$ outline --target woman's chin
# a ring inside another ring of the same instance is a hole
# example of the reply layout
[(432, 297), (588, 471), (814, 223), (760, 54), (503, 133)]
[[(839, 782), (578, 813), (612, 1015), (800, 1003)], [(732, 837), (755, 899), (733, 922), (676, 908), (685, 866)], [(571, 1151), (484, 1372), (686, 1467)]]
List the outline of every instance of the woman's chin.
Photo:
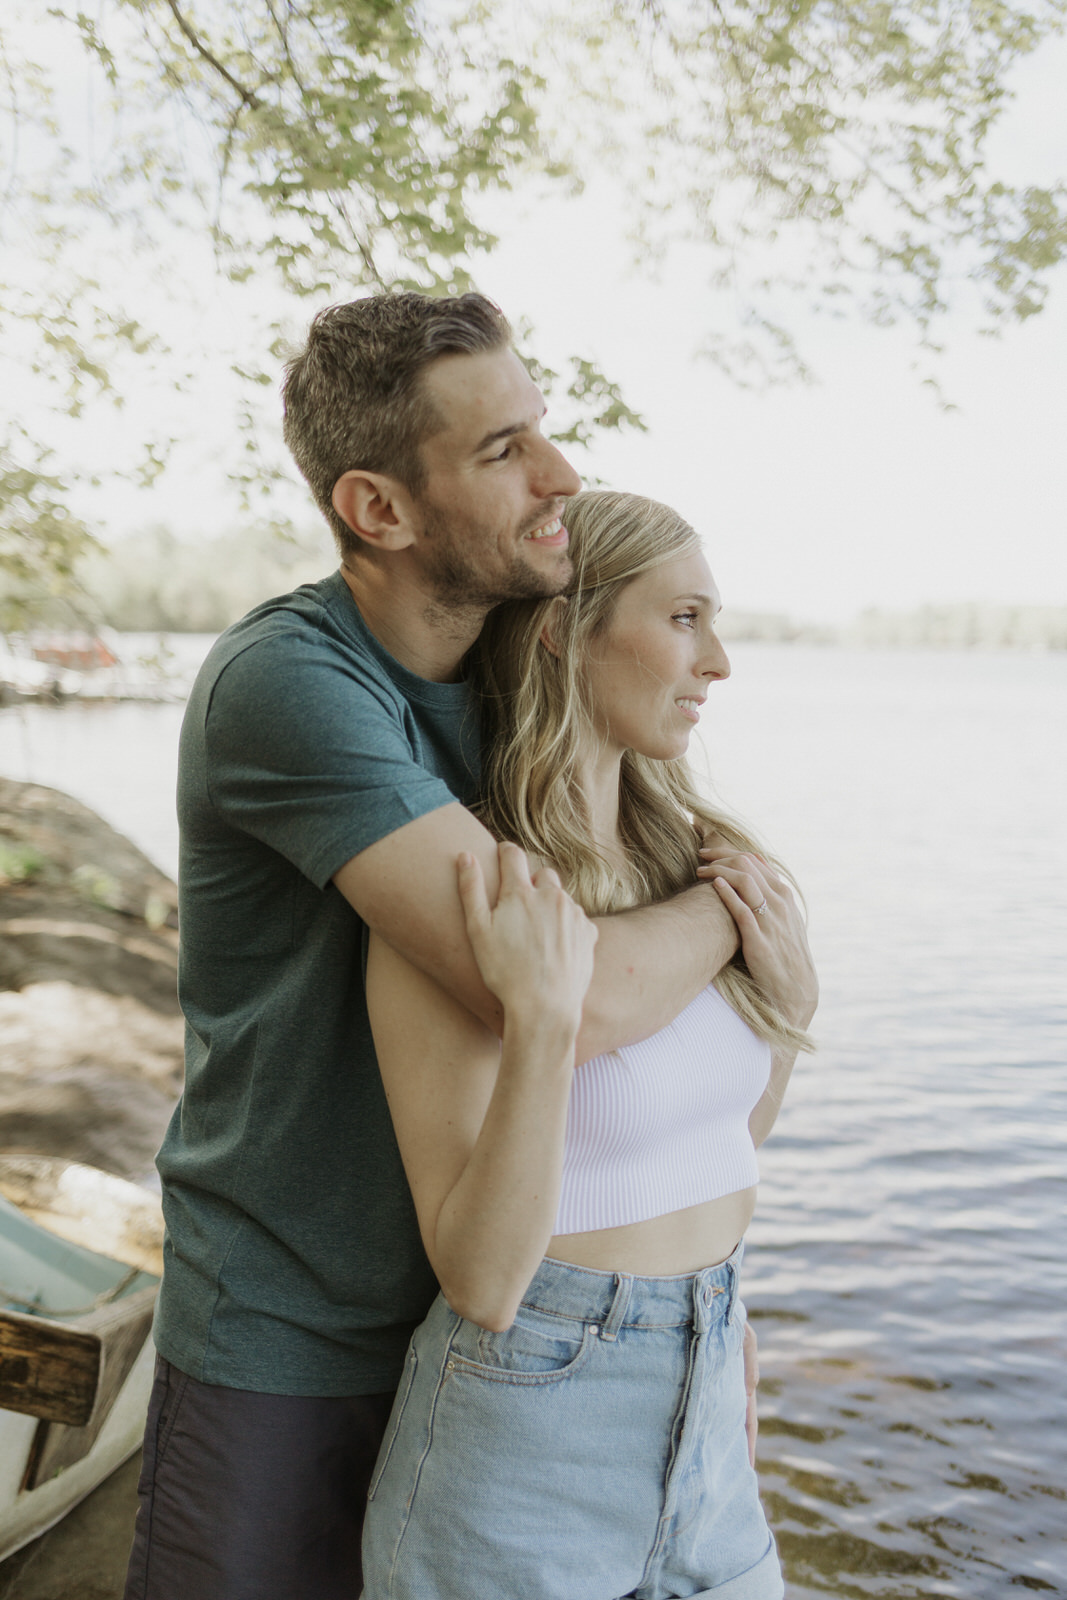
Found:
[(680, 736), (674, 736), (654, 743), (650, 742), (640, 747), (634, 746), (634, 752), (654, 761), (669, 761), (679, 759), (687, 755), (691, 736), (691, 729)]

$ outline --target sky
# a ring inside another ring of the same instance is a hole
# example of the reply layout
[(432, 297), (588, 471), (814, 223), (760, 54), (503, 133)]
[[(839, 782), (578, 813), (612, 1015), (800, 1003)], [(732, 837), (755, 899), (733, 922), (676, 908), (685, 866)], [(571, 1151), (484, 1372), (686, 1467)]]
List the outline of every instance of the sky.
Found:
[[(482, 276), (482, 286), (510, 312), (516, 307), (563, 348), (594, 353), (649, 425), (647, 434), (602, 438), (579, 469), (674, 505), (701, 531), (727, 607), (775, 611), (814, 621), (845, 621), (864, 608), (909, 609), (929, 601), (1067, 606), (1067, 270), (1058, 270), (1045, 312), (990, 339), (961, 313), (942, 330), (947, 350), (935, 367), (949, 411), (923, 386), (912, 332), (786, 312), (817, 383), (756, 392), (741, 389), (692, 352), (709, 315), (730, 315), (709, 290), (699, 253), (673, 257), (656, 284), (627, 268), (624, 203), (617, 192), (591, 190), (571, 204), (529, 206), (520, 195), (494, 219), (502, 241)], [(1017, 100), (994, 137), (989, 155), (1011, 179), (1050, 184), (1062, 178), (1067, 144), (1067, 39), (1048, 43), (1017, 71)]]
[[(912, 333), (787, 311), (816, 383), (757, 392), (741, 389), (693, 352), (710, 319), (729, 319), (731, 309), (707, 288), (707, 264), (695, 250), (674, 251), (654, 280), (633, 264), (625, 191), (605, 182), (570, 200), (529, 188), (485, 202), (484, 219), (501, 244), (478, 269), (479, 284), (513, 319), (533, 323), (535, 353), (551, 365), (571, 353), (597, 360), (648, 424), (648, 433), (605, 437), (573, 459), (583, 474), (672, 503), (699, 529), (727, 608), (782, 612), (807, 621), (843, 622), (867, 607), (904, 610), (925, 603), (1067, 605), (1067, 271), (1059, 270), (1045, 312), (991, 340), (961, 311), (942, 330), (949, 349), (936, 366), (949, 411), (923, 386)], [(106, 483), (93, 499), (93, 512), (108, 535), (128, 535), (147, 522), (163, 522), (185, 536), (222, 531), (234, 521), (233, 501), (222, 488), (220, 441), (231, 436), (233, 393), (224, 362), (208, 362), (175, 395), (139, 377), (125, 414), (97, 407), (68, 432), (71, 448), (106, 460), (124, 433), (151, 416), (160, 430), (185, 436), (172, 466), (147, 493)], [(1067, 131), (1067, 39), (1045, 45), (1017, 74), (1018, 100), (995, 139), (1005, 174), (1051, 184), (1061, 175)], [(202, 343), (227, 325), (233, 291), (213, 279), (205, 251), (183, 242), (173, 268), (186, 296), (171, 315), (175, 328), (185, 322)], [(311, 526), (317, 516), (301, 485), (278, 503)], [(317, 307), (310, 301), (287, 306), (294, 338)]]
[(1067, 279), (1043, 314), (993, 340), (964, 325), (950, 330), (948, 354), (938, 367), (944, 393), (957, 409), (945, 411), (922, 381), (908, 333), (810, 317), (800, 326), (800, 343), (818, 378), (815, 384), (744, 391), (692, 353), (694, 320), (707, 290), (695, 263), (674, 263), (658, 285), (619, 276), (606, 291), (598, 274), (606, 252), (596, 207), (586, 202), (555, 229), (544, 213), (509, 228), (481, 283), (510, 312), (517, 307), (564, 348), (594, 353), (648, 424), (648, 433), (601, 438), (578, 468), (609, 483), (672, 503), (702, 534), (727, 607), (776, 611), (816, 621), (844, 621), (863, 608), (909, 609), (925, 602), (979, 601), (996, 604), (1067, 604)]

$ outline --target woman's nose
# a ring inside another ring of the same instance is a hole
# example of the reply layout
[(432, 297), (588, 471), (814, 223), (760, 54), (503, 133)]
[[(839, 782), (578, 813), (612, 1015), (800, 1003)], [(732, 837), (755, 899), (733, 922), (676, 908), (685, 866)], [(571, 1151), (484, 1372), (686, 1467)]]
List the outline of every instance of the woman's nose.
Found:
[(727, 679), (731, 673), (731, 665), (725, 649), (717, 635), (713, 634), (711, 642), (700, 669), (702, 675), (717, 681)]

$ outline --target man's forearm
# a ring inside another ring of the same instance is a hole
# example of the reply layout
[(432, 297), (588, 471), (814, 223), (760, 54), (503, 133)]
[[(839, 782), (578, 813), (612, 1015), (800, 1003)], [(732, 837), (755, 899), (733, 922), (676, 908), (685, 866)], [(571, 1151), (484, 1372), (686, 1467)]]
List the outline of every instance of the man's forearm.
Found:
[(593, 981), (586, 999), (577, 1050), (578, 1063), (650, 1036), (677, 1016), (731, 959), (739, 945), (737, 926), (710, 885), (699, 884), (666, 902), (596, 919), (599, 932)]
[[(456, 883), (456, 862), (459, 852), (473, 853), (481, 862), (491, 900), (496, 894), (497, 844), (481, 824), (456, 802), (398, 829), (355, 857), (335, 874), (336, 885), (373, 931), (499, 1034), (503, 1025), (502, 1008), (483, 984), (467, 938)], [(578, 1062), (650, 1036), (680, 1013), (734, 954), (740, 941), (734, 921), (711, 884), (699, 883), (669, 901), (597, 919), (599, 932), (594, 977), (584, 1008), (577, 1055)]]

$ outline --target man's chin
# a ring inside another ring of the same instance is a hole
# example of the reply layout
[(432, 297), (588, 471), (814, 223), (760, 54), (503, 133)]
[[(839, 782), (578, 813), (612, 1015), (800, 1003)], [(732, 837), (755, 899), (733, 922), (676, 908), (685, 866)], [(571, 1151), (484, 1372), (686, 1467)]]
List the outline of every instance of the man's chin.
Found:
[(561, 594), (568, 587), (573, 575), (573, 562), (564, 548), (555, 553), (555, 559), (547, 561), (542, 557), (536, 568), (528, 565), (525, 569), (525, 585), (520, 592), (515, 592), (503, 598), (520, 599), (545, 599)]

